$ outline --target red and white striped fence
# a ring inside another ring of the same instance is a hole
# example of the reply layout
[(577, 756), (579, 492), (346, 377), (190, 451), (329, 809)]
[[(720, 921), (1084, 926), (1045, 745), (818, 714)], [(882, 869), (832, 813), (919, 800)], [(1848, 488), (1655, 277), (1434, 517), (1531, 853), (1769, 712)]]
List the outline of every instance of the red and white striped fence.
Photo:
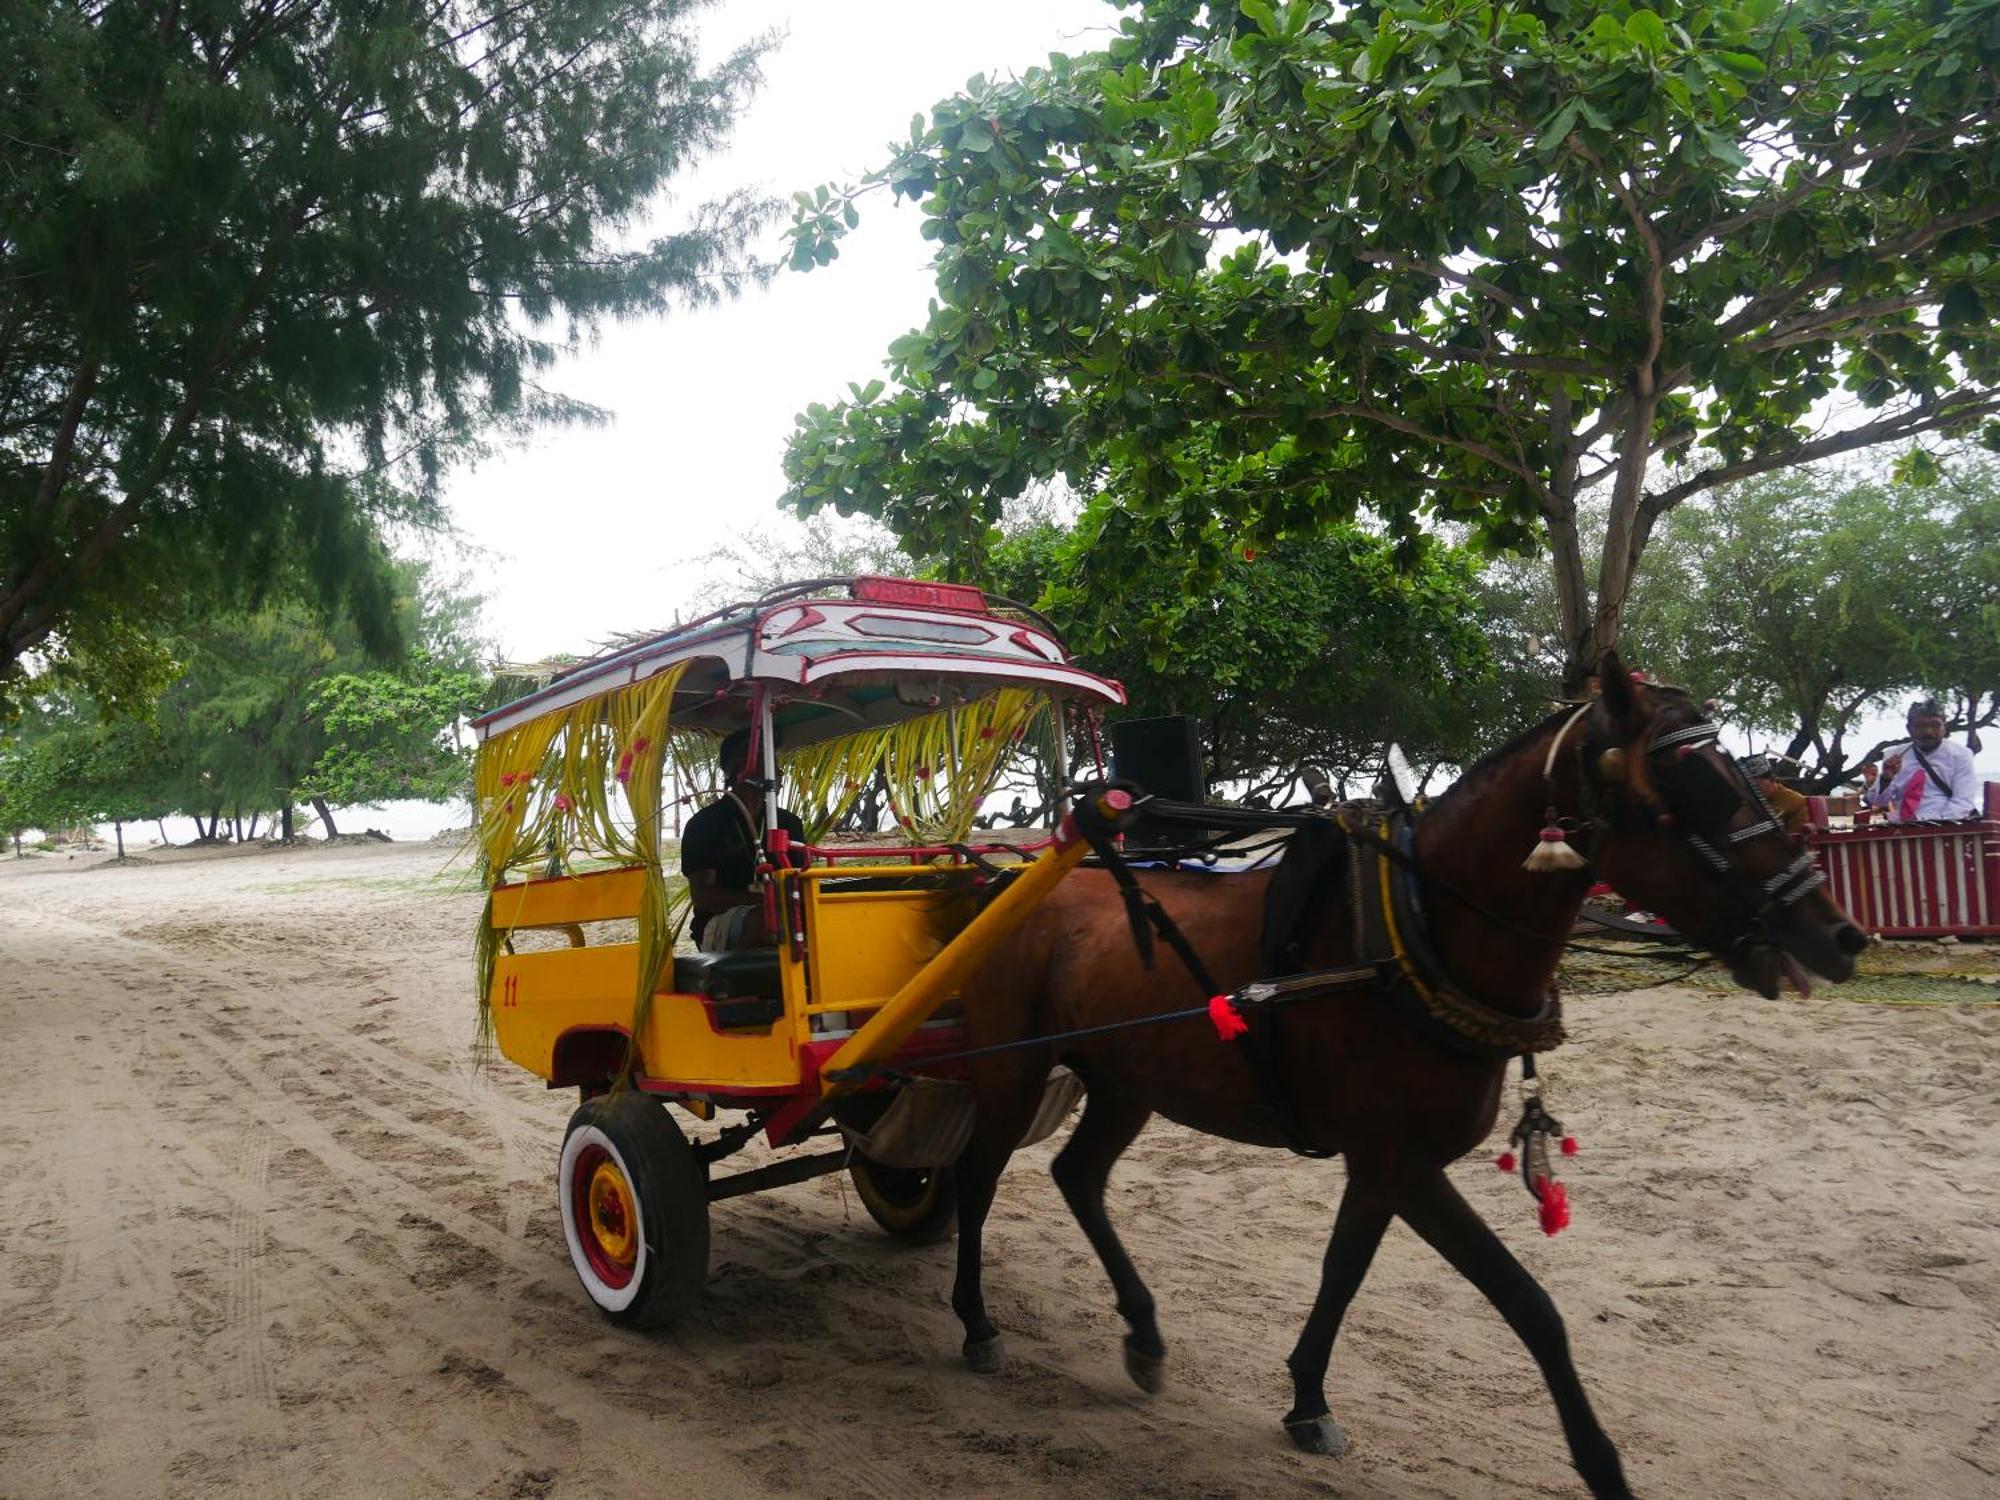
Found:
[(2000, 782), (1984, 785), (1984, 818), (1951, 824), (1876, 824), (1842, 832), (1826, 828), (1823, 799), (1814, 798), (1808, 841), (1827, 877), (1829, 893), (1865, 931), (1890, 937), (2000, 937)]

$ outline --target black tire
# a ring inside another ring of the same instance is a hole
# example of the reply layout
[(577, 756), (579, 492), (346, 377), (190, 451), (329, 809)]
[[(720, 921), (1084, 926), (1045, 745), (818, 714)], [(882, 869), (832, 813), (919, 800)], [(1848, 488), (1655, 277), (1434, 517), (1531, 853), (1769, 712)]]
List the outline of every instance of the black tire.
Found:
[(894, 1168), (874, 1162), (858, 1151), (852, 1153), (849, 1170), (855, 1189), (868, 1213), (885, 1232), (907, 1243), (929, 1245), (947, 1240), (955, 1233), (957, 1221), (957, 1195), (953, 1168)]
[(629, 1089), (585, 1101), (569, 1120), (558, 1172), (559, 1210), (573, 1267), (593, 1303), (613, 1322), (635, 1328), (662, 1328), (684, 1315), (698, 1300), (706, 1278), (709, 1246), (706, 1176), (688, 1144), (657, 1100)]

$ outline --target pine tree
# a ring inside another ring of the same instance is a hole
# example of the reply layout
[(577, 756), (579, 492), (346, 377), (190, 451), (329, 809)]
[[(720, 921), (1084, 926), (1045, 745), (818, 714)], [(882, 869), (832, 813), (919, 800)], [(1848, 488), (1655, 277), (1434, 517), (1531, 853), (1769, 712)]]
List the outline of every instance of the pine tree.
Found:
[(28, 653), (129, 685), (162, 668), (137, 645), (175, 601), (251, 605), (294, 558), (312, 603), (343, 609), (372, 648), (391, 645), (393, 589), (383, 527), (395, 521), (436, 522), (437, 482), (451, 463), (493, 433), (587, 413), (535, 384), (536, 374), (598, 321), (726, 295), (752, 275), (742, 250), (765, 205), (740, 194), (707, 205), (649, 243), (631, 241), (668, 179), (718, 146), (756, 80), (762, 41), (704, 68), (689, 22), (706, 0), (248, 0), (82, 6), (45, 0), (0, 0), (0, 128), (7, 164), (0, 186), (0, 695)]

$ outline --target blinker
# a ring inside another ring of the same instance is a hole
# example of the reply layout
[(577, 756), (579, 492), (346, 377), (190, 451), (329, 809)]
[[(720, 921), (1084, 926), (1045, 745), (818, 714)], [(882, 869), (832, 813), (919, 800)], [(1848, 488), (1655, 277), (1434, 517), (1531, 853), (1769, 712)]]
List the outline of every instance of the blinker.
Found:
[(1668, 808), (1679, 825), (1705, 833), (1723, 830), (1740, 805), (1738, 795), (1724, 774), (1705, 758), (1693, 756), (1677, 761), (1660, 777)]

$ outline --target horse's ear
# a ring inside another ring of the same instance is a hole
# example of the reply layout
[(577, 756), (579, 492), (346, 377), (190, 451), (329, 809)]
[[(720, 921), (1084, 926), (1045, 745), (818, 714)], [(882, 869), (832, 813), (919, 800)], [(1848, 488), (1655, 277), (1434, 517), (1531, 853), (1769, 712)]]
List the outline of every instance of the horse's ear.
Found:
[(1599, 680), (1603, 705), (1614, 720), (1622, 725), (1631, 722), (1637, 709), (1637, 697), (1633, 689), (1632, 678), (1614, 649), (1608, 649), (1601, 656), (1599, 666)]

